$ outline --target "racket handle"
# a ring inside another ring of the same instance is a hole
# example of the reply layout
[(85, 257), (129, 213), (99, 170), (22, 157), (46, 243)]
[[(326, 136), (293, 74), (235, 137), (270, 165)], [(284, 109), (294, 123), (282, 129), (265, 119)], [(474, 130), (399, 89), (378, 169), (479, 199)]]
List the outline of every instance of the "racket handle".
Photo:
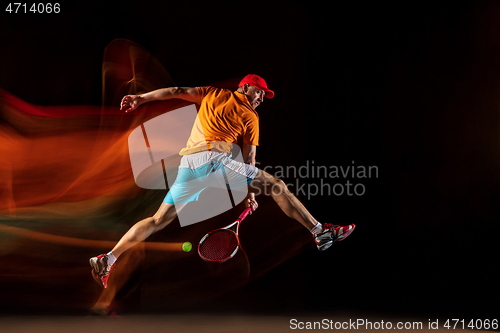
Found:
[(238, 219), (241, 222), (242, 221), (248, 216), (252, 209), (249, 207), (245, 209), (241, 214)]

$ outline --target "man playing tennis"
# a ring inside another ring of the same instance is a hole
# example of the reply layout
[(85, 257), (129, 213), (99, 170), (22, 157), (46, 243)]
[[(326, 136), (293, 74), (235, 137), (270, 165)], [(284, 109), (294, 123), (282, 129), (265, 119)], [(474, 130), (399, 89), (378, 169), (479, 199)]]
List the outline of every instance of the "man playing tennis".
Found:
[[(319, 250), (323, 251), (329, 248), (334, 242), (344, 240), (354, 229), (356, 225), (338, 226), (327, 223), (323, 225), (316, 220), (302, 204), (287, 188), (284, 182), (266, 172), (255, 167), (256, 157), (256, 149), (259, 139), (258, 115), (255, 109), (263, 102), (265, 97), (270, 99), (274, 97), (274, 92), (268, 88), (263, 78), (254, 74), (249, 74), (240, 81), (237, 91), (212, 87), (173, 87), (155, 90), (141, 95), (126, 95), (121, 102), (121, 110), (127, 112), (135, 111), (140, 105), (151, 101), (166, 100), (176, 98), (199, 104), (198, 116), (186, 145), (179, 154), (183, 156), (180, 163), (177, 178), (155, 215), (138, 222), (127, 232), (110, 252), (90, 259), (94, 279), (106, 289), (109, 275), (116, 261), (121, 254), (136, 244), (143, 241), (152, 234), (162, 229), (174, 220), (178, 213), (189, 202), (197, 200), (199, 195), (204, 188), (230, 182), (233, 190), (248, 188), (248, 195), (246, 199), (246, 206), (251, 207), (253, 212), (258, 206), (255, 197), (255, 193), (263, 193), (272, 197), (286, 215), (296, 220), (309, 230), (313, 236)], [(230, 154), (232, 146), (242, 141), (242, 153), (244, 163), (233, 160)]]

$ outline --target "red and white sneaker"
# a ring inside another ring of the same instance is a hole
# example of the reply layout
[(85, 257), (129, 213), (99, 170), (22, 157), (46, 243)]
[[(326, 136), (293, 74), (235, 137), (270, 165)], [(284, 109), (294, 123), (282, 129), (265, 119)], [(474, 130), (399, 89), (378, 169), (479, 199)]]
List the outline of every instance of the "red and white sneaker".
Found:
[(89, 262), (92, 268), (92, 275), (95, 281), (102, 287), (107, 289), (107, 284), (110, 273), (114, 269), (115, 265), (109, 266), (108, 263), (108, 254), (102, 254), (96, 257), (92, 257)]
[(323, 231), (320, 233), (315, 235), (315, 240), (318, 250), (323, 251), (327, 249), (332, 246), (335, 241), (342, 241), (352, 233), (355, 228), (355, 224), (352, 224), (345, 226), (332, 225), (331, 223), (325, 223), (323, 226)]

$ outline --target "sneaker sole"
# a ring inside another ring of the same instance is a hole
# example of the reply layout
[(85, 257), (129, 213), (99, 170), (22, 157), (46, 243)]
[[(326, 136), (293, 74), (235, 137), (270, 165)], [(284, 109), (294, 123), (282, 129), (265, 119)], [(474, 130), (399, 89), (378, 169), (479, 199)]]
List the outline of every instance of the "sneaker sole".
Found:
[(89, 263), (93, 270), (98, 270), (99, 267), (98, 267), (96, 258), (94, 257), (89, 259)]
[(99, 276), (96, 272), (99, 268), (99, 266), (95, 257), (90, 259), (89, 258), (89, 263), (92, 269), (92, 273), (91, 271), (92, 276), (94, 279), (98, 284), (100, 286), (103, 288), (107, 288), (107, 278), (105, 283), (103, 280), (103, 278), (99, 277)]
[(93, 278), (98, 284), (100, 286), (103, 288), (106, 288), (103, 283), (100, 277), (96, 274), (94, 268), (91, 273)]
[(333, 239), (329, 242), (327, 242), (320, 246), (319, 247), (317, 243), (317, 246), (318, 250), (321, 251), (325, 251), (331, 247), (337, 240), (335, 239)]

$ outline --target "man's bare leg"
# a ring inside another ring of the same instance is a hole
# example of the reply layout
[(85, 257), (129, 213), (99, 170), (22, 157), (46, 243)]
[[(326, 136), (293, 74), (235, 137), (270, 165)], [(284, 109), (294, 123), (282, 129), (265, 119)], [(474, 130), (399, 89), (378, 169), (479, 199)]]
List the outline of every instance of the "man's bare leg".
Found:
[(142, 242), (152, 234), (162, 229), (173, 221), (177, 215), (177, 212), (186, 205), (179, 205), (175, 206), (167, 203), (162, 203), (160, 207), (154, 216), (142, 220), (138, 222), (131, 228), (128, 231), (108, 254), (103, 254), (96, 257), (90, 258), (89, 262), (92, 268), (92, 274), (94, 278), (102, 287), (107, 288), (107, 282), (111, 271), (116, 260), (126, 251), (132, 247)]
[[(126, 251), (128, 251), (122, 260), (126, 261), (118, 268), (119, 274), (114, 275), (113, 282), (109, 288), (104, 289), (100, 297), (94, 306), (92, 310), (97, 313), (104, 313), (108, 312), (117, 292), (123, 287), (137, 267), (142, 263), (145, 255), (145, 249), (143, 241), (152, 234), (164, 228), (174, 220), (178, 211), (184, 207), (184, 205), (175, 206), (163, 202), (155, 215), (142, 220), (138, 222), (123, 236), (110, 253), (107, 254), (107, 264), (111, 265), (114, 263), (110, 263), (111, 257), (115, 260)], [(107, 277), (104, 282), (100, 276), (103, 286), (107, 287)], [(106, 269), (106, 275), (109, 276), (110, 269)]]
[(256, 177), (249, 185), (249, 191), (258, 194), (270, 195), (275, 201), (286, 215), (298, 221), (299, 222), (310, 231), (318, 224), (318, 222), (295, 196), (288, 189), (285, 183), (281, 180), (264, 171), (259, 169)]
[(172, 222), (177, 215), (177, 212), (185, 206), (183, 205), (173, 205), (163, 202), (154, 216), (142, 220), (138, 222), (133, 226), (128, 231), (120, 240), (111, 251), (116, 258), (117, 258), (124, 252), (138, 243), (143, 241), (152, 234), (162, 229)]

